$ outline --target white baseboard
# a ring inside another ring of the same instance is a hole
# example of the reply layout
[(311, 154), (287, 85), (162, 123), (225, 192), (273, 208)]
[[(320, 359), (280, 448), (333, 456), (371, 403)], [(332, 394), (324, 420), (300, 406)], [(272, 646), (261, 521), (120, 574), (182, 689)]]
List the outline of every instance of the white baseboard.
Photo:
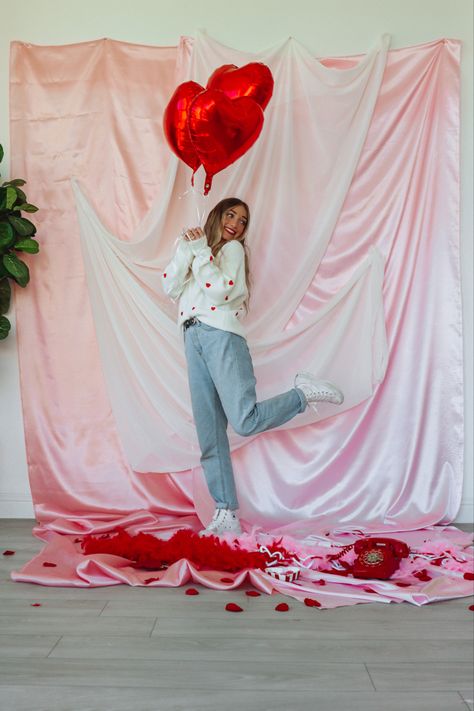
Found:
[(20, 494), (16, 492), (0, 492), (0, 518), (35, 518), (34, 507), (31, 499), (29, 496)]
[(462, 503), (460, 507), (459, 511), (453, 523), (474, 523), (474, 500), (467, 500)]

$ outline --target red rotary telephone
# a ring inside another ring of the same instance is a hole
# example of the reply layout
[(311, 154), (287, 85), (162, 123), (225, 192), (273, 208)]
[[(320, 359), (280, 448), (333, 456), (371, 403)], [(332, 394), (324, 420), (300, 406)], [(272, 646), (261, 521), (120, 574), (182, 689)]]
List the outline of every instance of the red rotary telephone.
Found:
[(403, 542), (396, 539), (384, 538), (367, 538), (359, 540), (354, 543), (354, 551), (358, 556), (353, 565), (351, 571), (354, 576), (358, 578), (365, 578), (388, 579), (398, 568), (400, 563), (400, 559), (408, 556), (410, 551), (409, 547)]

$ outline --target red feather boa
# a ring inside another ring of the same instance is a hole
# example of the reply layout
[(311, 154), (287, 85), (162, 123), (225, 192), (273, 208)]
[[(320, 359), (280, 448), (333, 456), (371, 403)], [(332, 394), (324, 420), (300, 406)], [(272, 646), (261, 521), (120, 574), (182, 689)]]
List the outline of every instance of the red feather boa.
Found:
[[(81, 545), (86, 555), (97, 553), (121, 556), (134, 562), (135, 567), (151, 570), (165, 569), (179, 560), (186, 559), (200, 569), (205, 569), (229, 572), (235, 572), (245, 569), (264, 569), (273, 561), (268, 554), (256, 550), (251, 551), (240, 548), (238, 543), (232, 545), (214, 536), (199, 537), (196, 533), (188, 529), (179, 530), (168, 540), (161, 539), (151, 534), (142, 533), (132, 536), (120, 527), (112, 535), (108, 534), (99, 537), (89, 536), (84, 539)], [(270, 553), (281, 552), (287, 560), (292, 555), (277, 543), (272, 543), (266, 547)]]

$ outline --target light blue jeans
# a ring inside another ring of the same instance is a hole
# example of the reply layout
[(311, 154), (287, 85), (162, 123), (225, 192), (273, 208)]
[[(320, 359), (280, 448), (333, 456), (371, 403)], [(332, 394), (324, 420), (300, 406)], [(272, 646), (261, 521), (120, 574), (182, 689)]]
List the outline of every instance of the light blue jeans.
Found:
[(252, 362), (246, 340), (241, 336), (197, 321), (184, 331), (185, 350), (188, 367), (188, 375), (193, 412), (201, 454), (201, 463), (210, 493), (216, 503), (216, 508), (238, 509), (238, 505), (226, 426), (230, 422), (235, 432), (244, 437), (271, 429), (283, 424), (305, 410), (307, 405), (306, 399), (301, 389), (295, 388), (261, 402), (256, 401), (255, 379)]

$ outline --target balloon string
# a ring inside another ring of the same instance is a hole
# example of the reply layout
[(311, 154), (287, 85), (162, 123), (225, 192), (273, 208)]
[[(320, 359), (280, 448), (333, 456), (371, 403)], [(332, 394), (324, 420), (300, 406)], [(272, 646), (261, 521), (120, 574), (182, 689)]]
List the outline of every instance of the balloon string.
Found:
[(195, 206), (197, 223), (200, 227), (203, 227), (205, 209), (200, 210), (197, 197), (198, 193), (194, 187), (192, 187), (185, 191), (178, 196), (180, 200), (187, 196), (188, 194), (192, 195), (195, 203)]

